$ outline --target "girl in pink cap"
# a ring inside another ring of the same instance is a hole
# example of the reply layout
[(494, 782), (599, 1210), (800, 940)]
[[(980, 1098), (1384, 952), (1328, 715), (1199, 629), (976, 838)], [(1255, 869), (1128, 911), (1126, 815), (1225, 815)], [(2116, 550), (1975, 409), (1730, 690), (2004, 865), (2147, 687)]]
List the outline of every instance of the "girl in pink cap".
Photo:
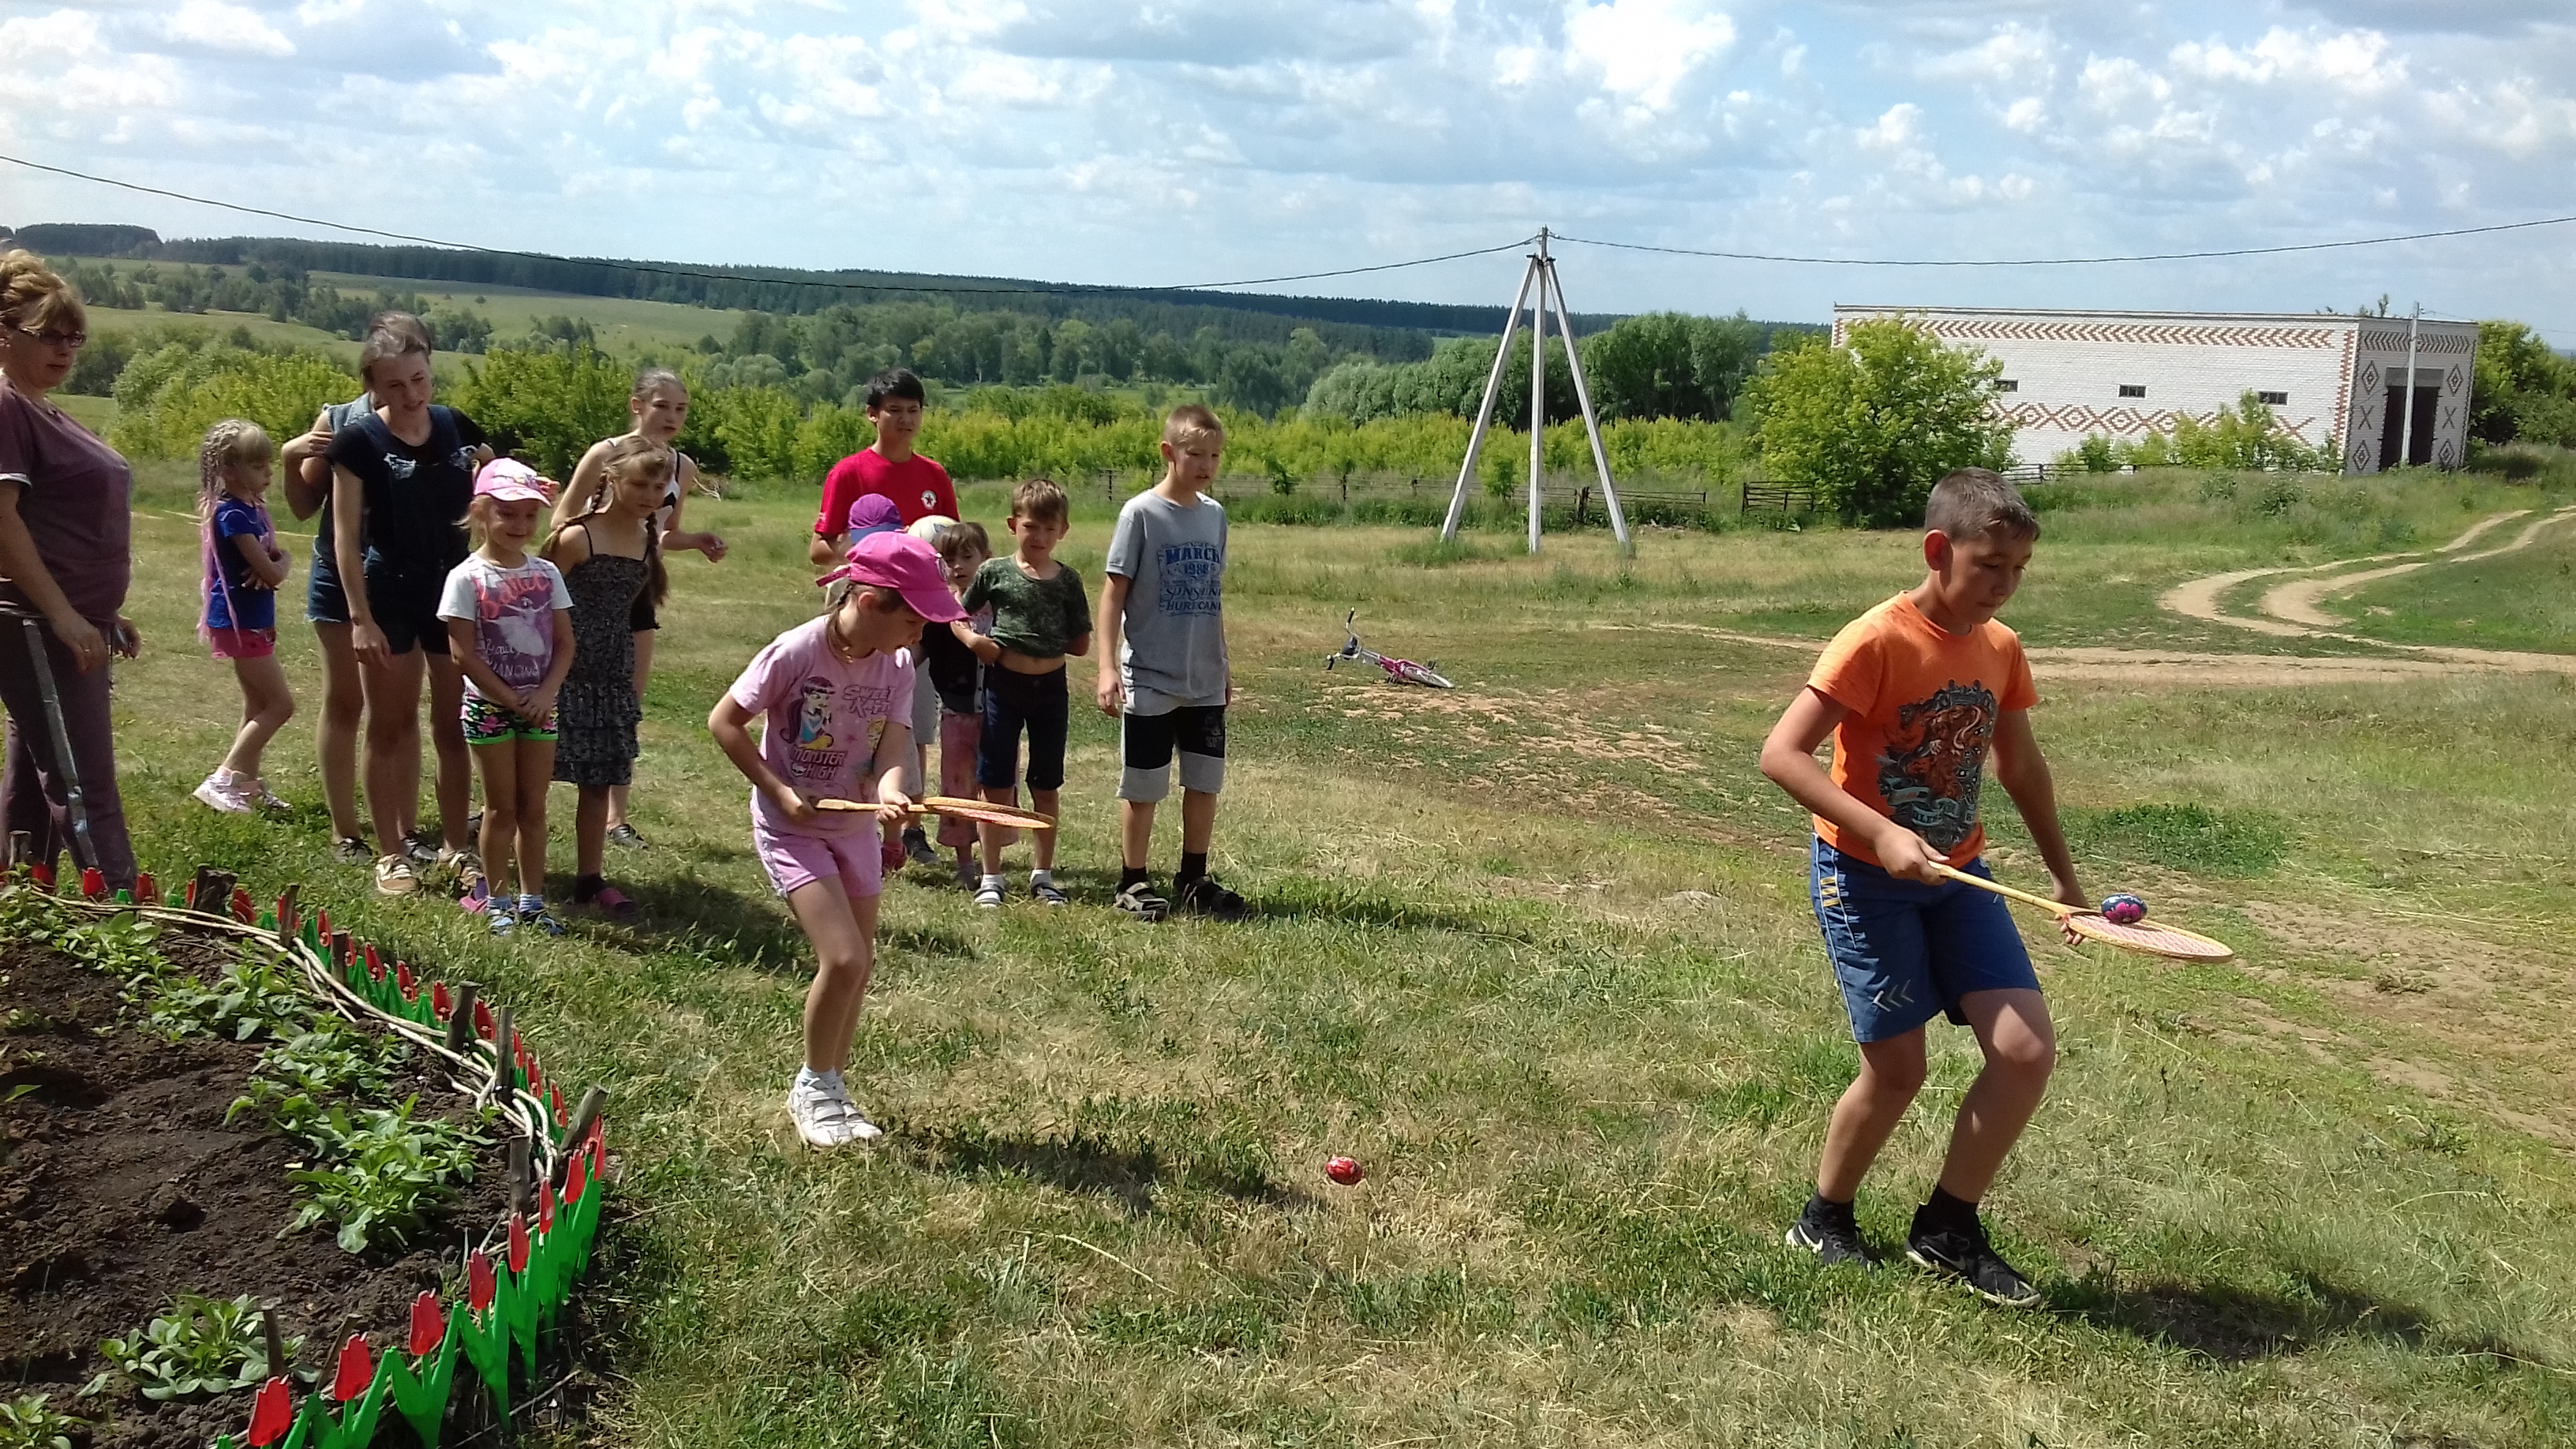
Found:
[[(802, 1140), (820, 1149), (873, 1140), (880, 1132), (853, 1104), (842, 1078), (870, 975), (881, 885), (879, 820), (894, 821), (911, 802), (901, 785), (911, 750), (912, 657), (925, 624), (962, 618), (933, 549), (904, 533), (869, 536), (850, 547), (844, 564), (820, 582), (833, 586), (828, 612), (777, 637), (757, 655), (712, 711), (707, 725), (719, 745), (750, 782), (754, 852), (816, 952), (817, 970), (803, 1010), (803, 1063), (786, 1105)], [(874, 812), (819, 809), (830, 800), (877, 805)], [(764, 722), (758, 741), (747, 728), (756, 717)]]
[[(466, 516), (474, 550), (447, 575), (436, 610), (464, 679), (460, 719), (482, 783), (481, 854), (486, 875), (469, 883), (464, 908), (483, 911), (493, 935), (508, 936), (522, 923), (552, 936), (564, 929), (546, 910), (547, 800), (558, 736), (556, 701), (574, 658), (573, 601), (555, 564), (531, 554), (531, 544), (550, 497), (545, 481), (524, 463), (503, 457), (482, 466)], [(514, 900), (506, 888), (514, 873), (520, 890)]]

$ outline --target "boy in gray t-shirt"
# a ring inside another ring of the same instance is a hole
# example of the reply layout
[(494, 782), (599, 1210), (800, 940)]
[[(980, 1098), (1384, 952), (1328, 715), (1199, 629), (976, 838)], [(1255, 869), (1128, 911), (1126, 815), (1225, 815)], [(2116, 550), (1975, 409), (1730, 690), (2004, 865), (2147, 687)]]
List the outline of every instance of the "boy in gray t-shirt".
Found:
[(1111, 538), (1099, 612), (1099, 707), (1121, 720), (1121, 879), (1115, 905), (1145, 920), (1161, 920), (1171, 904), (1153, 892), (1146, 866), (1156, 807), (1168, 794), (1173, 756), (1177, 751), (1183, 794), (1182, 857), (1173, 890), (1182, 908), (1226, 921), (1247, 916), (1246, 901), (1208, 875), (1207, 860), (1224, 772), (1225, 710), (1233, 694), (1222, 617), (1222, 583), (1228, 539), (1223, 505), (1204, 495), (1222, 459), (1222, 423), (1205, 406), (1183, 405), (1168, 415), (1160, 448), (1168, 468), (1162, 481), (1123, 506)]

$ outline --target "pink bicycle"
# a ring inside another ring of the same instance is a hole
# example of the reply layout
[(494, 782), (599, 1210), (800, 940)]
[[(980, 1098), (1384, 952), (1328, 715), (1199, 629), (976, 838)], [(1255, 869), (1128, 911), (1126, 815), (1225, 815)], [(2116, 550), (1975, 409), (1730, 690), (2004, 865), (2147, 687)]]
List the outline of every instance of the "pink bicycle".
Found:
[(1378, 666), (1391, 681), (1441, 689), (1455, 688), (1454, 684), (1429, 665), (1405, 659), (1387, 657), (1366, 647), (1357, 636), (1354, 625), (1357, 612), (1354, 608), (1345, 618), (1347, 641), (1340, 651), (1326, 657), (1325, 666), (1329, 672), (1336, 664), (1343, 662), (1369, 663)]

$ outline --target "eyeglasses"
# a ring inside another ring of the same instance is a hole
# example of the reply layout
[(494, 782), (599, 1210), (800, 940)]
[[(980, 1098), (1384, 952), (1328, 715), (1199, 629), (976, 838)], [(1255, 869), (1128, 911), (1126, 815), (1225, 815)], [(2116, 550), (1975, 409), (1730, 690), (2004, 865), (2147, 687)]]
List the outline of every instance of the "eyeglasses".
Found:
[(86, 344), (89, 335), (84, 331), (63, 332), (55, 331), (39, 331), (31, 328), (13, 327), (12, 330), (39, 343), (69, 349), (78, 349)]

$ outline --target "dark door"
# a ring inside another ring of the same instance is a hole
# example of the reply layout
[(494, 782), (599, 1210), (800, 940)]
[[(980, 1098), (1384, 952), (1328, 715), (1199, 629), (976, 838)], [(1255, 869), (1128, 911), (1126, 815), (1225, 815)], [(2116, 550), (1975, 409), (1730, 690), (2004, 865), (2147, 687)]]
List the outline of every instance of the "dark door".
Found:
[[(2434, 447), (2434, 433), (2440, 390), (2438, 384), (2415, 387), (2411, 436), (2407, 436), (2404, 400), (2406, 389), (2401, 384), (2387, 387), (2383, 414), (2383, 434), (2380, 442), (2378, 467), (2383, 470), (2396, 466), (2401, 445), (2407, 449), (2409, 465), (2420, 466), (2431, 463)], [(2425, 374), (2419, 369), (2419, 378)]]

